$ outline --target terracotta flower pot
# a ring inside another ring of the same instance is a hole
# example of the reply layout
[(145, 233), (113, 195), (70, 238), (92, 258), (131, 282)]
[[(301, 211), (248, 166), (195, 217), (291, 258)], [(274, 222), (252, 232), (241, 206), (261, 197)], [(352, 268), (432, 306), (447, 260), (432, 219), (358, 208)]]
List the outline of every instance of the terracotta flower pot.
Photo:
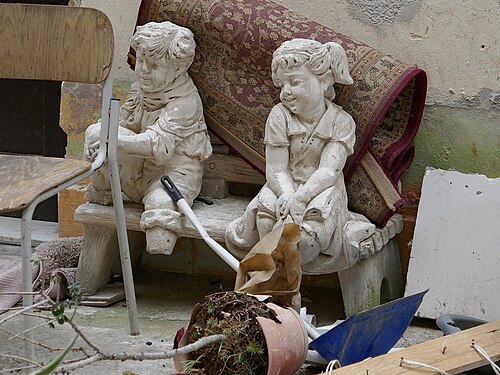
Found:
[[(254, 297), (267, 306), (272, 312), (276, 319), (258, 316), (256, 319), (262, 330), (266, 343), (268, 362), (267, 371), (267, 375), (292, 375), (298, 371), (304, 362), (306, 358), (308, 347), (308, 338), (306, 329), (298, 313), (290, 307), (281, 307), (268, 301), (270, 296), (255, 295)], [(193, 309), (190, 321), (181, 340), (179, 341), (178, 348), (188, 345), (188, 334), (190, 327), (194, 324), (195, 318), (203, 306), (198, 303)], [(177, 371), (182, 372), (184, 361), (194, 359), (188, 355), (182, 356), (174, 357), (174, 363)]]
[(306, 329), (302, 320), (295, 310), (289, 307), (284, 308), (269, 302), (265, 304), (275, 312), (277, 319), (282, 323), (278, 323), (270, 319), (262, 317), (257, 317), (256, 319), (262, 328), (266, 341), (268, 356), (268, 368), (267, 375), (291, 375), (298, 371), (304, 362), (306, 358), (308, 347), (308, 338)]

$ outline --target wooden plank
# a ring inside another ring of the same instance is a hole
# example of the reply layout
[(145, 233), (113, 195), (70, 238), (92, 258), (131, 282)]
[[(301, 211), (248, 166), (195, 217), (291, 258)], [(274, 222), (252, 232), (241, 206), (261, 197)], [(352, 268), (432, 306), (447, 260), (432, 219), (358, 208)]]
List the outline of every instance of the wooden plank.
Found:
[(1, 60), (0, 78), (34, 79), (60, 81), (70, 81), (94, 83), (103, 82), (109, 73), (113, 56), (113, 32), (111, 23), (105, 14), (95, 9), (75, 7), (45, 6), (37, 6), (21, 4), (0, 4), (0, 42), (3, 47), (0, 51), (0, 62)]
[(214, 154), (204, 162), (204, 178), (222, 178), (228, 182), (235, 182), (262, 185), (266, 182), (265, 177), (253, 169), (244, 161), (238, 157)]
[[(427, 364), (447, 372), (451, 375), (461, 373), (487, 364), (487, 362), (471, 345), (473, 341), (484, 349), (489, 355), (493, 361), (498, 361), (500, 357), (500, 320), (446, 336), (406, 348), (399, 351), (366, 360), (362, 362), (334, 370), (334, 375), (384, 375), (407, 374), (432, 374), (432, 370), (414, 366), (409, 367), (400, 365), (402, 358)], [(443, 347), (447, 343), (447, 349), (443, 352)]]
[(84, 195), (85, 195), (87, 185), (79, 183), (72, 186), (64, 190), (59, 193), (58, 210), (58, 222), (59, 238), (68, 237), (83, 236), (84, 229), (82, 224), (74, 220), (74, 212), (80, 205), (85, 203)]
[(101, 290), (96, 293), (92, 295), (86, 296), (82, 299), (81, 304), (85, 306), (100, 307), (105, 307), (117, 302), (125, 299), (125, 295), (124, 288), (122, 284), (118, 285), (108, 285)]

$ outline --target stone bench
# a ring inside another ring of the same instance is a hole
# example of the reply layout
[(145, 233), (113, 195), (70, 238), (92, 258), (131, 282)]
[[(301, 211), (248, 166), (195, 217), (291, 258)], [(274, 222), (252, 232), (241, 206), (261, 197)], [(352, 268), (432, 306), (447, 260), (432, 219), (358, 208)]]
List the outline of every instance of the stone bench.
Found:
[[(385, 301), (402, 296), (404, 290), (398, 245), (395, 236), (402, 231), (402, 216), (394, 215), (384, 228), (379, 229), (369, 238), (361, 243), (359, 261), (352, 267), (338, 273), (342, 291), (346, 314), (348, 316), (360, 311), (376, 306)], [(75, 212), (75, 219), (84, 225), (85, 230), (83, 247), (78, 268), (77, 278), (87, 294), (94, 294), (106, 285), (113, 265), (119, 259), (113, 207), (87, 203), (78, 207)], [(233, 196), (221, 199), (211, 199), (212, 205), (197, 201), (193, 204), (193, 210), (203, 226), (214, 240), (224, 245), (225, 228), (233, 220), (241, 216), (251, 198)], [(137, 264), (145, 247), (145, 237), (140, 228), (139, 223), (143, 208), (138, 205), (125, 204), (126, 223), (129, 234), (129, 242), (132, 265)], [(192, 238), (202, 238), (187, 219), (182, 217), (183, 237)]]

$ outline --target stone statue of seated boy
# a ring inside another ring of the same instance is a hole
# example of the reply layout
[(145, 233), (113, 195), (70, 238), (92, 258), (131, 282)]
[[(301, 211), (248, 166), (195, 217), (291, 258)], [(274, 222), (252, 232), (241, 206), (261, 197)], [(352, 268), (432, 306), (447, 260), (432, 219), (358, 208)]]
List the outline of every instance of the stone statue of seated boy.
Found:
[(333, 42), (323, 44), (313, 40), (295, 39), (284, 43), (273, 53), (272, 68), (272, 78), (275, 85), (280, 88), (280, 102), (271, 111), (268, 117), (265, 130), (266, 160), (266, 183), (257, 196), (250, 203), (242, 217), (232, 222), (226, 230), (226, 245), (236, 256), (243, 257), (264, 236), (277, 226), (290, 222), (296, 223), (301, 228), (301, 238), (297, 246), (301, 261), (302, 270), (310, 274), (330, 273), (348, 268), (357, 261), (359, 254), (359, 243), (374, 233), (375, 227), (364, 216), (350, 212), (347, 207), (347, 195), (342, 171), (348, 156), (352, 154), (355, 141), (355, 123), (351, 116), (332, 101), (335, 96), (334, 83), (352, 84), (345, 52), (341, 46)]
[[(172, 179), (190, 205), (200, 192), (203, 174), (203, 160), (211, 155), (212, 150), (204, 118), (202, 104), (198, 91), (187, 72), (193, 60), (195, 52), (195, 43), (192, 31), (169, 22), (156, 23), (152, 22), (138, 28), (131, 40), (131, 46), (136, 52), (135, 74), (137, 80), (132, 85), (126, 101), (121, 108), (118, 139), (118, 158), (122, 191), (131, 201), (145, 205), (140, 224), (146, 235), (147, 251), (151, 253), (171, 254), (180, 230), (180, 215), (175, 204), (159, 182), (160, 177), (167, 174)], [(104, 205), (112, 203), (108, 174), (104, 170), (93, 175), (86, 196), (87, 201)], [(96, 155), (100, 121), (87, 129), (83, 156), (91, 161)]]

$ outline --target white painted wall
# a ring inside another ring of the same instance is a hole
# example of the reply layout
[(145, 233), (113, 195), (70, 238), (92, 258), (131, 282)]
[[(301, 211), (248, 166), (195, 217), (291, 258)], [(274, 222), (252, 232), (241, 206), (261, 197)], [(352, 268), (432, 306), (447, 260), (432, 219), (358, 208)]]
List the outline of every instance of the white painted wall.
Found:
[(141, 0), (81, 0), (79, 4), (83, 7), (95, 8), (104, 12), (110, 19), (112, 23), (115, 36), (115, 54), (114, 58), (115, 68), (115, 79), (128, 82), (132, 82), (134, 79), (133, 72), (129, 67), (127, 63), (127, 55), (129, 48), (129, 40), (133, 33), (139, 7)]
[[(436, 0), (274, 0), (279, 4), (287, 7), (309, 18), (394, 56), (408, 63), (415, 64), (425, 69), (429, 74), (429, 88), (428, 103), (467, 107), (474, 103), (487, 109), (491, 106), (500, 106), (500, 2), (496, 0), (466, 0), (460, 1)], [(111, 18), (117, 38), (117, 78), (123, 80), (132, 80), (131, 72), (126, 63), (127, 44), (133, 30), (140, 0), (81, 0), (81, 5), (101, 9)]]
[(463, 101), (479, 95), (488, 96), (490, 90), (496, 92), (497, 106), (500, 99), (500, 2), (496, 0), (467, 0), (459, 1), (437, 0), (341, 0), (333, 2), (329, 0), (277, 0), (278, 3), (323, 24), (409, 63), (418, 65), (428, 72), (429, 78), (428, 104), (442, 104), (467, 105)]

